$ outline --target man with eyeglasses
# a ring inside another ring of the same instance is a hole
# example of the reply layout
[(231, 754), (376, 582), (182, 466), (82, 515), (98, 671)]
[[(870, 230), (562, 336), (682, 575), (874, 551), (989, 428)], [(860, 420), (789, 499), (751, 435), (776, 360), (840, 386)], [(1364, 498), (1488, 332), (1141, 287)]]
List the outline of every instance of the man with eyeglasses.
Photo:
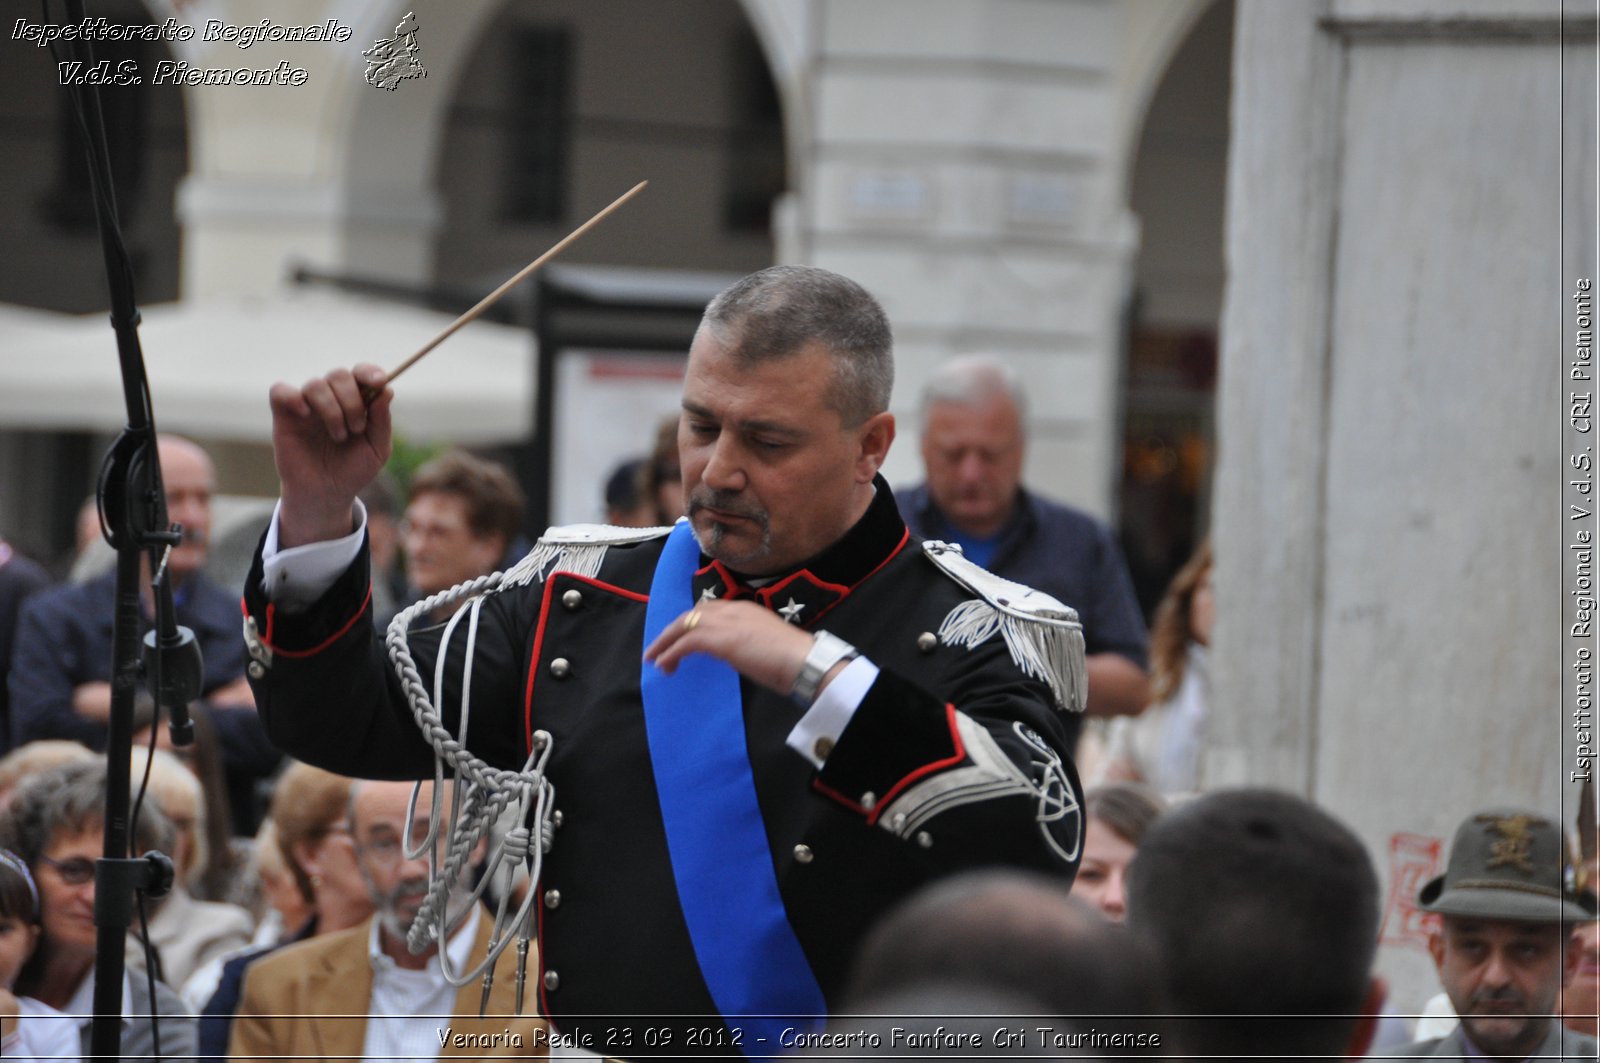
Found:
[[(349, 820), (359, 868), (376, 913), (357, 927), (290, 945), (250, 967), (229, 1041), (229, 1059), (317, 1058), (407, 1059), (460, 1056), (543, 1055), (544, 1021), (515, 1015), (515, 952), (509, 948), (498, 961), (493, 989), (486, 1001), (476, 978), (458, 989), (447, 980), (446, 968), (459, 978), (486, 956), (492, 919), (478, 907), (464, 881), (453, 884), (449, 913), (464, 915), (450, 935), (442, 958), (436, 941), (414, 955), (407, 946), (407, 932), (428, 891), (432, 782), (422, 783), (416, 797), (416, 816), (409, 828), (407, 810), (413, 783), (358, 781), (351, 791)], [(432, 840), (442, 861), (442, 829)]]
[(462, 451), (451, 451), (424, 464), (413, 478), (410, 497), (400, 527), (407, 576), (417, 597), (426, 597), (498, 569), (519, 533), (524, 502), (520, 487), (502, 466)]

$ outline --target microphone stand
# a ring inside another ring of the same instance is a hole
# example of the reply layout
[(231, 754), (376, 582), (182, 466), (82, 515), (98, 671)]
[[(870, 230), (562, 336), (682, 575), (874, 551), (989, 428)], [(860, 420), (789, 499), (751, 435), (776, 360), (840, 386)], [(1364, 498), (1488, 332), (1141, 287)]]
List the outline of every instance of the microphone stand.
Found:
[[(122, 242), (98, 90), (93, 85), (75, 85), (70, 89), (86, 149), (107, 276), (128, 420), (103, 462), (97, 491), (103, 531), (117, 553), (103, 858), (96, 862), (94, 914), (97, 932), (91, 1054), (95, 1059), (120, 1059), (125, 940), (132, 922), (135, 892), (160, 897), (172, 882), (172, 861), (158, 852), (130, 859), (130, 763), (135, 696), (141, 679), (151, 676), (158, 705), (165, 704), (177, 722), (200, 692), (202, 671), (199, 651), (191, 634), (176, 626), (170, 586), (164, 576), (164, 554), (181, 541), (181, 532), (168, 524), (150, 393), (137, 332), (140, 317), (135, 303), (132, 269)], [(147, 550), (156, 588), (157, 631), (143, 642), (150, 651), (147, 670), (140, 639), (141, 559)], [(75, 57), (91, 70), (94, 62), (91, 43), (81, 38), (72, 43)], [(69, 21), (82, 24), (85, 16), (82, 0), (65, 0)]]

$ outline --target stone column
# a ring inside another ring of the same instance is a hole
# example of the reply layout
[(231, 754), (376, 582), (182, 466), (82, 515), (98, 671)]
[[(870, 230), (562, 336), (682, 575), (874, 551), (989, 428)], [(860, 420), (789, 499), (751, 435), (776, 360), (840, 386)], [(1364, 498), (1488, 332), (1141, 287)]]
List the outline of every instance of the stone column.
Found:
[[(229, 40), (204, 42), (203, 25), (210, 17), (238, 27), (260, 22), (263, 9), (242, 0), (215, 0), (189, 20), (203, 29), (178, 55), (196, 67), (270, 67), (282, 58), (307, 72), (299, 86), (187, 89), (192, 133), (192, 169), (179, 190), (179, 210), (184, 229), (183, 288), (184, 298), (265, 293), (280, 285), (294, 264), (407, 282), (424, 282), (431, 277), (433, 238), (444, 217), (432, 174), (444, 119), (462, 60), (494, 6), (449, 4), (446, 0), (393, 0), (367, 5), (327, 0), (288, 0), (271, 8), (271, 21), (286, 25), (320, 24), (332, 19), (351, 32), (343, 42), (255, 43), (245, 50)], [(408, 10), (416, 12), (419, 58), (427, 74), (388, 91), (366, 83), (363, 50), (388, 37)]]
[(1457, 822), (1472, 810), (1498, 801), (1561, 811), (1568, 721), (1562, 703), (1563, 499), (1568, 266), (1594, 261), (1594, 9), (1592, 3), (1342, 0), (1297, 4), (1241, 0), (1237, 25), (1217, 482), (1214, 502), (1218, 605), (1213, 730), (1206, 785), (1271, 784), (1306, 793), (1355, 826), (1369, 843), (1390, 891), (1381, 958), (1400, 1011), (1415, 1011), (1436, 983), (1409, 900)]
[(801, 146), (800, 187), (783, 245), (802, 259), (853, 276), (879, 295), (896, 326), (899, 379), (894, 395), (903, 430), (888, 472), (895, 482), (921, 478), (912, 416), (921, 384), (932, 367), (949, 355), (981, 351), (1007, 357), (1017, 366), (1035, 400), (1030, 427), (1029, 482), (1049, 494), (1064, 495), (1103, 514), (1109, 510), (1115, 462), (1119, 325), (1136, 231), (1114, 187), (1124, 134), (1116, 122), (1123, 23), (1117, 7), (1100, 3), (961, 0), (929, 4), (906, 0), (819, 0), (811, 6), (810, 140)]

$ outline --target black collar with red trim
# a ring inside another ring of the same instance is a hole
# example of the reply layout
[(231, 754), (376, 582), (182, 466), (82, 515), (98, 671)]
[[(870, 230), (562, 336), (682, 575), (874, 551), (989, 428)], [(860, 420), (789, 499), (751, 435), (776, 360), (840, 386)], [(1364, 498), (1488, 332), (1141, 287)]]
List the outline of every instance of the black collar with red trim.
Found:
[(875, 495), (865, 514), (841, 539), (791, 572), (764, 581), (760, 587), (751, 586), (746, 578), (702, 554), (702, 566), (696, 573), (693, 586), (697, 599), (753, 599), (802, 627), (808, 627), (851, 594), (858, 585), (900, 551), (909, 535), (887, 482), (880, 475), (874, 480)]

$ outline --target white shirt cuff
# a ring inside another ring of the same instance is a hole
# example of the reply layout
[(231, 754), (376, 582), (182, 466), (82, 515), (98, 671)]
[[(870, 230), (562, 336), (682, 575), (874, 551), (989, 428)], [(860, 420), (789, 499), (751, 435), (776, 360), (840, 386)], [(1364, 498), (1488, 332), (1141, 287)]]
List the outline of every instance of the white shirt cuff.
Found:
[(826, 685), (786, 738), (786, 744), (820, 770), (837, 740), (850, 722), (879, 673), (877, 666), (865, 657), (855, 657)]
[(366, 510), (359, 498), (354, 504), (355, 530), (345, 537), (279, 550), (279, 515), (281, 500), (275, 509), (262, 546), (263, 569), (262, 590), (273, 603), (287, 610), (307, 609), (331, 587), (359, 555), (366, 529)]

